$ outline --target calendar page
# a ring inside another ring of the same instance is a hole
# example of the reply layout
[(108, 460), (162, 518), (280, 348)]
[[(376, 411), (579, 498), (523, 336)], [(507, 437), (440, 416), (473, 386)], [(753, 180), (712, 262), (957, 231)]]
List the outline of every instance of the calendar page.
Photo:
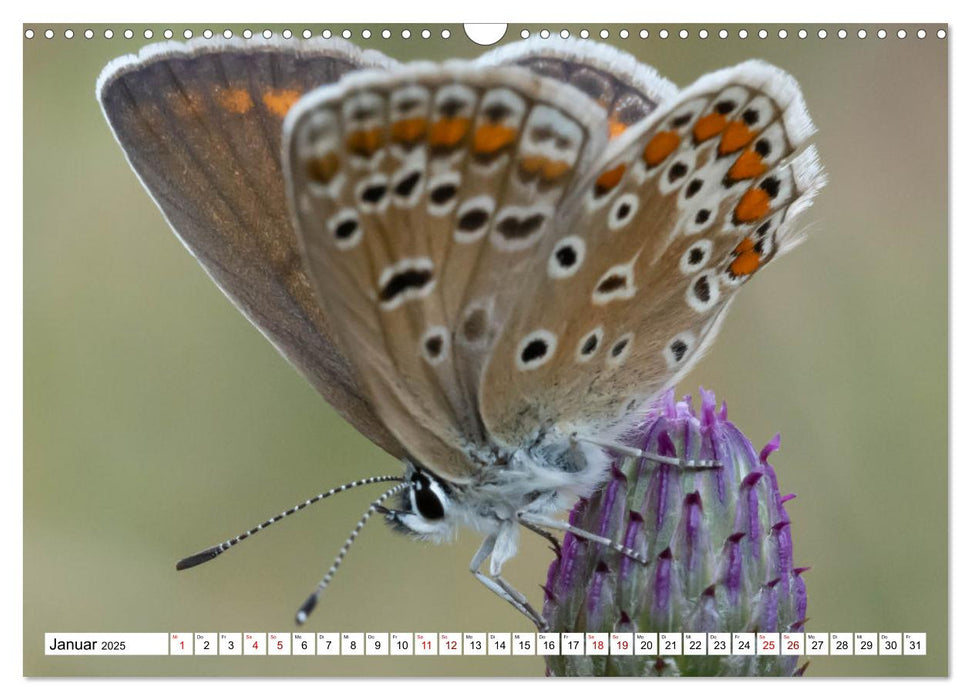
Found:
[(365, 23), (23, 23), (23, 246), (24, 252), (23, 675), (33, 677), (948, 676), (948, 271), (949, 25), (937, 23), (401, 24), (374, 17)]

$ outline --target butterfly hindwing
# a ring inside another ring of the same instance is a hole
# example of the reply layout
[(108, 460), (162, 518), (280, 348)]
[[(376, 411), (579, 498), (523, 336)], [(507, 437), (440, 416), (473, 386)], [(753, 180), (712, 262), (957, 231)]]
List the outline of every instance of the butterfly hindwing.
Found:
[(813, 130), (797, 84), (780, 70), (759, 62), (751, 62), (706, 76), (611, 143), (584, 183), (573, 192), (556, 235), (547, 241), (532, 273), (531, 303), (522, 306), (498, 342), (482, 381), (482, 414), (488, 430), (502, 443), (519, 446), (553, 425), (563, 430), (607, 430), (690, 368), (716, 333), (723, 312), (739, 287), (793, 240), (792, 216), (808, 205), (823, 181), (814, 148), (804, 146)]
[(305, 98), (292, 113), (285, 126), (292, 202), (305, 255), (320, 297), (332, 305), (343, 349), (356, 363), (383, 420), (414, 457), (447, 478), (462, 481), (473, 472), (477, 450), (485, 460), (489, 444), (478, 414), (478, 383), (493, 342), (510, 314), (540, 242), (551, 235), (557, 210), (606, 141), (605, 112), (581, 93), (518, 68), (488, 68), (459, 62), (441, 65), (415, 65), (387, 74), (363, 73)]
[(280, 155), (283, 117), (293, 103), (311, 88), (336, 81), (344, 74), (365, 67), (391, 67), (395, 62), (375, 52), (362, 51), (342, 40), (287, 42), (199, 39), (186, 44), (168, 43), (149, 46), (137, 56), (126, 56), (109, 63), (99, 80), (97, 93), (107, 118), (130, 163), (178, 236), (228, 297), (354, 426), (393, 455), (403, 455), (401, 447), (379, 420), (350, 363), (336, 348), (328, 312), (322, 309), (306, 277), (286, 203)]

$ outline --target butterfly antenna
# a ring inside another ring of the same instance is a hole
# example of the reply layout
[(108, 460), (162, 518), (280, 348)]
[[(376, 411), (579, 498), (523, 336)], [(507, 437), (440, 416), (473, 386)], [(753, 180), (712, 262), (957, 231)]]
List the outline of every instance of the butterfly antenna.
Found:
[(235, 545), (284, 518), (326, 498), (359, 486), (392, 481), (403, 482), (403, 477), (386, 475), (366, 478), (361, 480), (353, 481), (319, 494), (269, 519), (239, 535), (214, 546), (182, 559), (176, 565), (176, 570), (184, 570), (212, 560)]
[(333, 578), (353, 543), (372, 515), (377, 511), (382, 509), (381, 505), (384, 501), (405, 489), (409, 487), (409, 483), (401, 483), (391, 488), (384, 493), (370, 505), (349, 535), (327, 573), (318, 584), (315, 590), (300, 607), (296, 614), (296, 624), (303, 624), (316, 606), (320, 595)]

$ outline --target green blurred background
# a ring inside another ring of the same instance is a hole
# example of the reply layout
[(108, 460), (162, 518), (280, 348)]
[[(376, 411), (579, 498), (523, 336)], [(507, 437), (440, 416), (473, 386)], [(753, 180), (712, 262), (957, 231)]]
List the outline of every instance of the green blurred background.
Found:
[[(24, 672), (28, 675), (543, 675), (541, 658), (409, 657), (92, 658), (43, 656), (43, 632), (293, 631), (293, 614), (327, 566), (372, 495), (359, 492), (336, 499), (275, 527), (211, 565), (176, 574), (175, 560), (236, 533), (316, 492), (363, 475), (398, 472), (398, 464), (343, 422), (226, 299), (178, 242), (124, 160), (94, 99), (95, 79), (108, 60), (149, 43), (134, 24), (135, 38), (103, 39), (103, 25), (86, 41), (79, 25), (53, 26), (58, 38), (43, 39), (44, 24), (24, 46), (24, 413)], [(896, 38), (898, 26), (866, 27), (870, 38), (836, 38), (837, 26), (825, 26), (829, 37), (798, 39), (793, 25), (783, 41), (774, 25), (746, 26), (749, 38), (719, 39), (709, 24), (710, 38), (658, 38), (659, 26), (628, 25), (630, 38), (620, 39), (618, 26), (586, 25), (683, 86), (703, 73), (756, 56), (777, 64), (798, 77), (819, 130), (817, 143), (831, 182), (805, 217), (809, 240), (743, 289), (713, 350), (679, 387), (685, 393), (704, 385), (729, 402), (731, 419), (759, 444), (782, 431), (782, 450), (773, 458), (782, 490), (799, 496), (790, 506), (797, 565), (808, 565), (809, 631), (926, 631), (927, 657), (823, 657), (812, 660), (809, 675), (944, 675), (948, 669), (948, 453), (947, 449), (948, 41), (936, 38), (937, 25), (924, 25), (928, 38)], [(308, 625), (310, 631), (529, 631), (527, 621), (482, 588), (466, 570), (479, 539), (470, 531), (445, 547), (410, 542), (378, 524), (365, 531)], [(384, 25), (349, 26), (354, 40), (403, 60), (473, 56), (483, 51), (453, 24), (450, 38), (419, 39), (422, 26), (410, 26), (412, 39), (379, 37)], [(521, 554), (505, 569), (510, 579), (538, 603), (550, 555), (539, 538), (524, 537)], [(505, 44), (542, 26), (509, 25)]]

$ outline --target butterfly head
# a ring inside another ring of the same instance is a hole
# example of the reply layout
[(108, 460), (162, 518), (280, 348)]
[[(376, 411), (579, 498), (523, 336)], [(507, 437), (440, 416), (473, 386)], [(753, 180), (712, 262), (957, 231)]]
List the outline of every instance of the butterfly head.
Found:
[(453, 498), (454, 490), (450, 484), (436, 476), (430, 471), (410, 462), (406, 462), (406, 472), (405, 477), (408, 487), (402, 494), (399, 507), (395, 509), (382, 509), (388, 522), (394, 529), (422, 540), (443, 541), (451, 538), (454, 534), (457, 524), (454, 517), (455, 502)]

